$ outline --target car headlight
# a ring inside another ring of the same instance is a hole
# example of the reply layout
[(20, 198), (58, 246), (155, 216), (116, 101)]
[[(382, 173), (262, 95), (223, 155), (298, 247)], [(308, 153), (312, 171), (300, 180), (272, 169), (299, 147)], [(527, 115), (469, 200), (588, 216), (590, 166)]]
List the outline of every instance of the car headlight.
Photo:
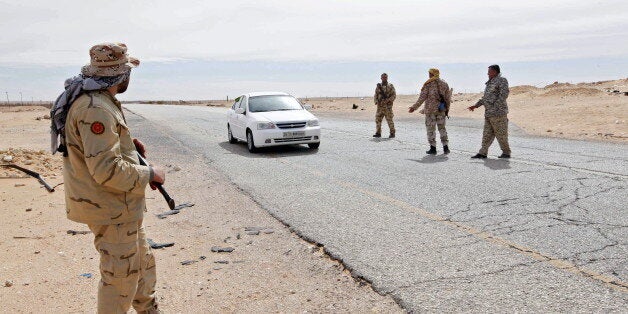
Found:
[(260, 130), (271, 129), (275, 129), (276, 127), (274, 123), (270, 122), (262, 122), (257, 124), (257, 129)]
[(315, 120), (309, 120), (307, 123), (307, 125), (311, 127), (317, 126), (321, 125), (320, 124), (318, 119), (313, 119)]

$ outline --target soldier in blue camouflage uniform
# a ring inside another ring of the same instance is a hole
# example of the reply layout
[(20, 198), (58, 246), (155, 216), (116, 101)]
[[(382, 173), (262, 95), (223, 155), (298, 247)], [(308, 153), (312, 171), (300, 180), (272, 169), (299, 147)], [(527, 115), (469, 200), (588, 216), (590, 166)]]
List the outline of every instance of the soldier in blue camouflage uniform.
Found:
[(467, 108), (471, 111), (482, 106), (485, 106), (485, 121), (482, 142), (482, 147), (478, 153), (471, 158), (476, 158), (483, 159), (487, 158), (488, 150), (496, 137), (502, 151), (502, 153), (498, 158), (510, 158), (511, 154), (511, 150), (508, 141), (508, 120), (507, 116), (508, 112), (507, 98), (509, 94), (509, 88), (507, 79), (501, 76), (499, 65), (491, 65), (488, 69), (489, 80), (486, 85), (483, 97), (474, 105)]
[(376, 133), (372, 136), (377, 138), (381, 137), (381, 126), (383, 118), (385, 117), (390, 130), (390, 138), (395, 138), (395, 128), (393, 120), (394, 115), (393, 112), (393, 103), (396, 98), (396, 92), (394, 86), (387, 81), (388, 76), (385, 72), (381, 76), (382, 82), (377, 84), (374, 97), (375, 104), (377, 105), (376, 118)]

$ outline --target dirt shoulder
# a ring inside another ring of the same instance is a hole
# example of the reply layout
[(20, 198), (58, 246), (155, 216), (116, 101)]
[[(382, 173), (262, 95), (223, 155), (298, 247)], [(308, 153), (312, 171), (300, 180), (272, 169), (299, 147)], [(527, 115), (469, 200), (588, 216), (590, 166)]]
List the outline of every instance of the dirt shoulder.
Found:
[[(316, 246), (301, 240), (198, 156), (177, 148), (176, 143), (161, 137), (157, 140), (148, 138), (146, 142), (154, 156), (167, 156), (178, 164), (170, 164), (167, 187), (178, 203), (193, 202), (195, 206), (181, 209), (180, 213), (160, 219), (154, 215), (169, 210), (158, 192), (148, 191), (148, 211), (145, 220), (148, 236), (158, 243), (175, 242), (175, 246), (156, 250), (159, 300), (164, 311), (171, 312), (403, 312), (392, 299), (375, 293), (369, 285), (354, 280), (340, 264), (330, 259)], [(56, 192), (48, 193), (33, 179), (12, 170), (0, 169), (0, 261), (0, 307), (7, 312), (94, 312), (98, 279), (98, 257), (93, 247), (91, 234), (68, 235), (68, 230), (87, 231), (86, 226), (69, 221), (65, 218), (63, 185), (58, 186)], [(44, 151), (48, 146), (48, 120), (42, 121), (35, 118), (48, 113), (46, 108), (18, 111), (4, 108), (0, 114), (3, 120), (0, 136), (11, 140), (0, 143), (1, 157), (12, 154), (14, 163), (21, 165), (27, 160), (32, 160), (26, 167), (40, 171), (51, 185), (62, 183), (61, 157)], [(212, 247), (233, 248), (231, 253), (212, 253)], [(155, 163), (169, 164), (166, 159), (153, 159)]]

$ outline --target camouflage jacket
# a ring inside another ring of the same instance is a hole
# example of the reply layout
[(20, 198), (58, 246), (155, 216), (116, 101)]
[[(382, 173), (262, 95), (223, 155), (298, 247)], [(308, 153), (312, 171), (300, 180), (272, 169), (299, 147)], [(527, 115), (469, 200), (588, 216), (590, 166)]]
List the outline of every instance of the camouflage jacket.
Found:
[(63, 171), (65, 186), (66, 210), (69, 219), (80, 223), (105, 225), (136, 221), (142, 218), (145, 208), (145, 189), (150, 180), (152, 170), (148, 167), (139, 165), (136, 148), (133, 142), (119, 102), (108, 91), (97, 91), (82, 95), (73, 103), (68, 113), (66, 125), (66, 142), (68, 150), (68, 156), (64, 158), (64, 167)]
[(378, 83), (375, 90), (374, 101), (376, 105), (381, 106), (388, 105), (392, 106), (393, 103), (396, 98), (396, 93), (394, 85), (390, 83), (388, 83), (385, 85)]
[(438, 79), (427, 84), (422, 87), (420, 94), (418, 99), (412, 107), (415, 110), (419, 108), (424, 101), (425, 105), (424, 114), (431, 114), (438, 113), (438, 107), (440, 103), (441, 95), (446, 105), (446, 110), (450, 109), (451, 99), (451, 95), (449, 87), (447, 83), (443, 79)]
[(476, 103), (476, 107), (485, 106), (485, 117), (489, 117), (504, 116), (508, 114), (507, 98), (509, 94), (509, 88), (507, 79), (499, 75), (485, 83), (486, 85), (483, 97)]

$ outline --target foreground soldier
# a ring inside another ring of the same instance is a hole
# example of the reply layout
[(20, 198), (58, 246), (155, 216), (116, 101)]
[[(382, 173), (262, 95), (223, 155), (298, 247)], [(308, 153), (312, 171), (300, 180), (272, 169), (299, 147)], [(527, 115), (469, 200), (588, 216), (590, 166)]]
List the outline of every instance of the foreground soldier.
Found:
[(376, 118), (376, 133), (372, 136), (377, 138), (381, 137), (381, 126), (383, 118), (385, 117), (390, 130), (390, 134), (389, 138), (395, 138), (395, 128), (393, 120), (394, 115), (392, 109), (394, 101), (396, 97), (396, 92), (392, 83), (388, 83), (388, 75), (384, 72), (381, 76), (382, 82), (377, 84), (374, 97), (375, 104), (377, 105)]
[(100, 255), (100, 267), (101, 279), (98, 289), (98, 313), (126, 313), (132, 305), (138, 313), (159, 313), (155, 297), (156, 272), (154, 257), (148, 244), (142, 222), (145, 209), (145, 189), (149, 182), (164, 183), (165, 173), (161, 168), (139, 165), (137, 153), (145, 154), (142, 142), (132, 138), (119, 101), (115, 98), (116, 94), (125, 92), (129, 83), (131, 68), (139, 65), (139, 60), (127, 56), (125, 44), (104, 43), (90, 48), (91, 63), (83, 67), (80, 75), (66, 82), (66, 90), (57, 100), (52, 110), (53, 122), (53, 150), (57, 150), (57, 134), (61, 136), (59, 151), (64, 153), (64, 175), (67, 215), (70, 220), (87, 224), (95, 236), (94, 244)]
[(488, 149), (496, 137), (502, 151), (502, 154), (497, 158), (510, 158), (511, 152), (508, 141), (508, 108), (506, 100), (509, 94), (509, 88), (507, 79), (501, 76), (499, 65), (491, 65), (488, 69), (488, 74), (489, 80), (486, 84), (485, 91), (483, 97), (473, 106), (467, 108), (471, 111), (481, 106), (485, 106), (485, 121), (482, 142), (482, 146), (478, 154), (471, 158), (487, 159)]
[(428, 141), (430, 145), (430, 149), (425, 153), (434, 155), (437, 153), (436, 148), (436, 126), (438, 126), (438, 130), (440, 134), (440, 138), (443, 148), (445, 154), (449, 154), (448, 139), (446, 128), (446, 117), (448, 117), (451, 101), (451, 95), (449, 87), (447, 83), (439, 77), (439, 70), (433, 68), (428, 71), (429, 75), (429, 79), (423, 84), (419, 98), (414, 105), (409, 108), (410, 113), (416, 111), (424, 101), (426, 106), (423, 110), (425, 116), (425, 121)]

